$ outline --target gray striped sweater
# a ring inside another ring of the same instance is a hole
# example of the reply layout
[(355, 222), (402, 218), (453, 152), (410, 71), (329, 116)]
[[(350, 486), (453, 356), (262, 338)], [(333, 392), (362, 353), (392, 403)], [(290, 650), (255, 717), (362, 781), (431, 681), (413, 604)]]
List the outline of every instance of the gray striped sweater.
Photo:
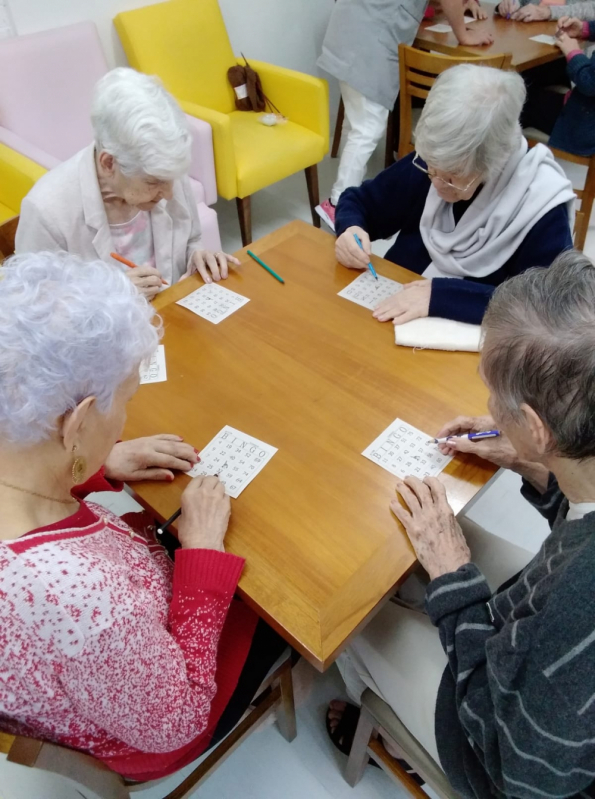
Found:
[[(577, 2), (565, 5), (550, 5), (551, 19), (559, 19), (564, 16), (574, 17), (583, 20), (595, 20), (595, 0), (582, 0), (581, 2)], [(539, 4), (541, 0), (519, 0), (521, 7), (530, 4)]]
[(454, 788), (465, 798), (516, 797), (531, 799), (595, 796), (595, 555), (595, 511), (577, 521), (565, 521), (568, 505), (553, 479), (543, 497), (526, 483), (522, 494), (548, 518), (552, 530), (538, 554), (521, 573), (493, 595), (485, 579), (474, 563), (430, 582), (426, 596), (426, 608), (439, 633), (448, 661), (438, 693), (435, 722), (440, 761)]

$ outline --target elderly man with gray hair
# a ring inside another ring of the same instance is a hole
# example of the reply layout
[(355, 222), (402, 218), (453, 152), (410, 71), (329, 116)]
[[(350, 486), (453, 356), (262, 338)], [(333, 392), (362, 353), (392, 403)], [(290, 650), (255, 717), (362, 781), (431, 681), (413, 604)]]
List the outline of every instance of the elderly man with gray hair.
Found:
[[(431, 755), (438, 759), (459, 796), (480, 799), (490, 796), (521, 797), (592, 797), (595, 784), (595, 694), (593, 592), (595, 566), (595, 268), (585, 256), (573, 251), (561, 255), (549, 269), (535, 267), (497, 287), (485, 316), (480, 373), (490, 392), (488, 407), (493, 417), (456, 419), (437, 433), (441, 437), (499, 427), (502, 437), (477, 443), (454, 438), (443, 451), (471, 452), (524, 476), (522, 494), (549, 520), (551, 532), (534, 558), (514, 578), (510, 576), (519, 560), (508, 544), (477, 529), (465, 536), (448, 502), (442, 482), (434, 478), (398, 480), (396, 489), (402, 501), (392, 500), (389, 507), (404, 527), (430, 579), (425, 598), (427, 616), (390, 603), (354, 643), (340, 665), (350, 693), (356, 701), (365, 686), (382, 695)], [(335, 731), (349, 738), (343, 703), (333, 703), (328, 717)], [(501, 568), (499, 578), (510, 577), (494, 594), (485, 577), (503, 560), (508, 561), (509, 575)]]
[(203, 248), (196, 200), (187, 176), (190, 165), (192, 141), (183, 112), (158, 79), (127, 68), (117, 68), (103, 76), (96, 86), (90, 115), (96, 140), (89, 146), (45, 175), (23, 200), (16, 240), (16, 253), (65, 250), (88, 261), (99, 259), (118, 267), (111, 255), (112, 251), (138, 268), (125, 268), (128, 276), (149, 301), (163, 288), (194, 272), (199, 272), (205, 282), (217, 281), (228, 276), (228, 262), (239, 263), (235, 258), (222, 252), (212, 253)]
[[(559, 253), (572, 246), (571, 231), (574, 214), (574, 195), (571, 184), (544, 144), (529, 150), (518, 123), (526, 92), (522, 78), (516, 73), (468, 64), (452, 67), (440, 75), (430, 91), (415, 134), (417, 152), (402, 159), (360, 187), (347, 189), (342, 195), (336, 211), (336, 259), (349, 268), (366, 269), (373, 240), (399, 235), (385, 257), (429, 279), (406, 284), (402, 291), (381, 303), (372, 313), (381, 322), (393, 319), (395, 326), (417, 318), (432, 316), (479, 324), (495, 286), (533, 265), (549, 265)], [(354, 233), (361, 239), (363, 250), (358, 246)]]

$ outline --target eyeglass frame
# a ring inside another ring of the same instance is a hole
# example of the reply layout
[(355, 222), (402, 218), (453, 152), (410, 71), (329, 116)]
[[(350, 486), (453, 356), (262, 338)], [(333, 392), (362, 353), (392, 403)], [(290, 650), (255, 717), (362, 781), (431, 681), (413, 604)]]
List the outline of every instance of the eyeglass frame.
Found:
[(463, 193), (469, 189), (478, 179), (477, 177), (472, 180), (464, 187), (457, 186), (450, 182), (443, 179), (436, 175), (431, 175), (429, 170), (418, 163), (416, 163), (417, 159), (420, 158), (419, 154), (416, 152), (412, 163), (418, 170), (427, 175), (430, 180), (436, 180), (460, 193)]

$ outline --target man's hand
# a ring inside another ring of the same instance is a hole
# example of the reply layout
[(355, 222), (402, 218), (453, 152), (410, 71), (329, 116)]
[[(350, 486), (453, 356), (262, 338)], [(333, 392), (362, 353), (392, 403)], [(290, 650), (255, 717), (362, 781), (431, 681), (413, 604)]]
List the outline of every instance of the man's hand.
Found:
[(461, 529), (448, 502), (443, 484), (436, 478), (425, 478), (423, 482), (414, 477), (409, 477), (402, 481), (397, 482), (396, 489), (404, 501), (406, 508), (401, 505), (397, 499), (390, 501), (391, 510), (404, 527), (416, 553), (418, 559), (432, 580), (442, 575), (456, 571), (459, 567), (470, 562), (471, 558), (469, 549)]
[(373, 312), (373, 316), (379, 321), (384, 322), (392, 319), (396, 326), (412, 320), (428, 316), (431, 293), (431, 280), (422, 280), (412, 282), (404, 285), (402, 290), (383, 301)]
[(463, 11), (468, 13), (472, 15), (474, 19), (478, 20), (482, 20), (487, 19), (487, 12), (482, 8), (477, 0), (466, 0), (463, 4)]
[(547, 6), (528, 4), (511, 14), (511, 18), (516, 21), (528, 22), (549, 20), (551, 17), (551, 12), (549, 7)]
[(217, 252), (213, 253), (206, 250), (197, 250), (193, 252), (187, 271), (182, 278), (188, 277), (196, 272), (198, 272), (206, 283), (217, 282), (228, 277), (229, 272), (228, 263), (240, 265), (240, 261), (233, 256), (223, 252)]
[[(343, 265), (349, 268), (361, 270), (366, 269), (371, 256), (371, 243), (368, 233), (359, 226), (352, 226), (348, 228), (337, 238), (335, 246), (335, 254), (338, 261)], [(363, 250), (359, 247), (354, 235), (356, 233), (362, 242)]]
[(200, 459), (197, 450), (185, 443), (181, 437), (168, 434), (134, 439), (120, 442), (114, 445), (105, 463), (105, 477), (126, 482), (145, 480), (173, 481), (174, 477), (173, 470), (188, 472)]
[(139, 292), (149, 301), (150, 301), (159, 293), (163, 286), (163, 282), (160, 274), (157, 269), (149, 266), (140, 266), (126, 271), (126, 275), (136, 287)]

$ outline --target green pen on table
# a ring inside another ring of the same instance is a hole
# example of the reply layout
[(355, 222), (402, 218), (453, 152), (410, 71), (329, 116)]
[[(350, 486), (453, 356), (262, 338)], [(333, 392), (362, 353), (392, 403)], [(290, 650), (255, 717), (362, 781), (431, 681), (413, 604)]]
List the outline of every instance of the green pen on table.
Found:
[(285, 283), (284, 279), (273, 270), (267, 265), (257, 256), (249, 250), (247, 250), (247, 254), (253, 259), (281, 283), (283, 284)]
[[(378, 280), (378, 277), (376, 272), (370, 260), (368, 263), (368, 268), (372, 274), (375, 279)], [(363, 252), (365, 252), (363, 246), (362, 242), (358, 235), (354, 232), (354, 237), (358, 245)]]

